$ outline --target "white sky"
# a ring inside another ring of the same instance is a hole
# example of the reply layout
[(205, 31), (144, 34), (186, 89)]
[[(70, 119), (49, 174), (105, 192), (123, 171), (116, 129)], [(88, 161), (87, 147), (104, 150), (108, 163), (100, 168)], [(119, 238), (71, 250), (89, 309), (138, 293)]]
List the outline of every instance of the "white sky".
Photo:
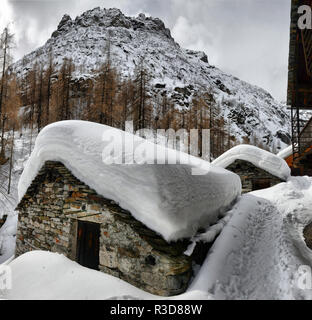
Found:
[(259, 86), (267, 90), (278, 100), (285, 100), (286, 95), (290, 13), (290, 0), (147, 0), (1, 0), (0, 15), (0, 30), (9, 22), (12, 22), (12, 28), (16, 35), (16, 44), (15, 59), (19, 58), (45, 43), (56, 28), (63, 15), (67, 13), (73, 18), (85, 11), (98, 6), (107, 8), (116, 7), (122, 10), (126, 15), (135, 15), (142, 12), (161, 18), (171, 30), (176, 41), (185, 47), (206, 52), (210, 63), (246, 81)]

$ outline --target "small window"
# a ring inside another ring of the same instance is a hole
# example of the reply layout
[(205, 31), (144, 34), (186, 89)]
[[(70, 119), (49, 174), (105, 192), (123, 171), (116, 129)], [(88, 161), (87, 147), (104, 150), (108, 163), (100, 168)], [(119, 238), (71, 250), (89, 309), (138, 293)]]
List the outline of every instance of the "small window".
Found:
[(252, 184), (252, 191), (255, 191), (264, 189), (272, 187), (271, 186), (271, 180), (269, 179), (253, 179)]

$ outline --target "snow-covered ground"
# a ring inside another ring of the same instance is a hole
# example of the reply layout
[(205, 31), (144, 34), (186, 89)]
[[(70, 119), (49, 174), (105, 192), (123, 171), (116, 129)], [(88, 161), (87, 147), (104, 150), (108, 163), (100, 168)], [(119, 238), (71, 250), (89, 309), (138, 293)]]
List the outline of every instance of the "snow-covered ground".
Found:
[(312, 221), (312, 178), (301, 177), (299, 178), (290, 178), (288, 182), (280, 184), (272, 188), (251, 193), (243, 196), (229, 214), (232, 218), (217, 240), (193, 284), (189, 287), (189, 291), (198, 290), (209, 292), (217, 299), (312, 299), (311, 290), (304, 291), (298, 288), (298, 272), (300, 265), (312, 265), (312, 251), (306, 246), (303, 236), (303, 228)]
[[(154, 300), (163, 299), (165, 298), (153, 295), (136, 288), (122, 280), (103, 273), (85, 268), (76, 263), (71, 261), (62, 255), (54, 253), (39, 251), (35, 251), (24, 254), (9, 264), (12, 269), (12, 290), (6, 292), (4, 297), (8, 299), (27, 299), (38, 300), (42, 299), (63, 300), (75, 299), (84, 300), (98, 300), (102, 299), (121, 300), (133, 300), (137, 299), (144, 300)], [(193, 291), (171, 299), (182, 299), (186, 300), (199, 299), (209, 299), (209, 293)]]
[[(297, 177), (269, 189), (258, 191), (242, 196), (236, 205), (228, 213), (229, 221), (214, 244), (203, 265), (186, 293), (171, 299), (312, 299), (312, 290), (303, 290), (298, 287), (299, 275), (298, 270), (301, 265), (312, 265), (312, 251), (305, 245), (302, 230), (312, 219), (312, 178), (304, 177)], [(5, 294), (4, 298), (15, 299), (163, 299), (144, 292), (116, 278), (84, 268), (58, 254), (42, 252), (31, 252), (18, 258), (9, 264), (12, 268), (13, 280), (13, 289)]]

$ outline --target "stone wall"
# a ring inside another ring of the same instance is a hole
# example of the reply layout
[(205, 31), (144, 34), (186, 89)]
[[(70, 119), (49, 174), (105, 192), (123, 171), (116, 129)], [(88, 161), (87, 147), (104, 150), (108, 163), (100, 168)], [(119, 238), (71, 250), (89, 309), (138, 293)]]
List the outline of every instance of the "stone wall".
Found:
[(281, 179), (255, 166), (251, 163), (246, 161), (240, 160), (236, 160), (235, 162), (226, 168), (226, 169), (235, 173), (239, 175), (241, 179), (242, 183), (242, 191), (243, 193), (247, 193), (253, 191), (253, 181), (257, 181), (264, 179), (269, 179), (270, 181), (270, 185), (271, 187), (284, 181), (281, 180)]
[(159, 235), (147, 228), (141, 223), (134, 219), (129, 212), (119, 207), (116, 203), (100, 196), (94, 191), (74, 177), (61, 163), (47, 162), (35, 179), (17, 209), (19, 213), (16, 254), (20, 255), (31, 250), (46, 250), (61, 253), (75, 261), (77, 256), (77, 220), (93, 222), (100, 224), (100, 236), (99, 269), (104, 272), (120, 278), (138, 287), (151, 293), (166, 296), (176, 295), (185, 291), (192, 274), (191, 259), (183, 254), (188, 244), (184, 242), (180, 242), (169, 244)]

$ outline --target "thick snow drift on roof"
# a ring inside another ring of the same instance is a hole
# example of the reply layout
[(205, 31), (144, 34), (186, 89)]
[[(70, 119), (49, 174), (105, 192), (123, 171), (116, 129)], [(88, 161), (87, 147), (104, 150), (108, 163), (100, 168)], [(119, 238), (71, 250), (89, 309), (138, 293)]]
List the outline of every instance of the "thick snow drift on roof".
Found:
[[(26, 166), (19, 183), (19, 199), (21, 199), (45, 162), (49, 160), (62, 162), (76, 177), (93, 189), (99, 194), (118, 203), (121, 207), (131, 212), (134, 217), (151, 229), (159, 233), (168, 241), (175, 240), (186, 237), (192, 237), (200, 227), (206, 227), (216, 222), (220, 213), (230, 206), (241, 192), (241, 182), (237, 175), (221, 168), (212, 167), (205, 161), (174, 150), (165, 148), (147, 141), (137, 136), (110, 127), (83, 121), (64, 121), (47, 126), (38, 136), (34, 150)], [(117, 161), (134, 154), (127, 150), (133, 143), (135, 152), (135, 164), (106, 164), (113, 160)], [(163, 163), (175, 163), (178, 157), (181, 164), (171, 164), (153, 165), (148, 163), (161, 162), (165, 153), (168, 161)], [(191, 175), (194, 168), (205, 174), (199, 175)], [(125, 147), (121, 153), (117, 148), (121, 146)], [(112, 155), (112, 148), (117, 149), (116, 154)]]
[(290, 168), (284, 160), (277, 156), (267, 151), (261, 149), (254, 146), (246, 145), (239, 145), (231, 149), (212, 162), (212, 165), (224, 168), (226, 168), (237, 160), (242, 160), (247, 161), (251, 163), (257, 167), (264, 170), (281, 179), (285, 181), (290, 177), (291, 173)]
[(283, 159), (286, 159), (293, 154), (293, 149), (292, 145), (288, 147), (283, 150), (277, 154), (277, 156)]

